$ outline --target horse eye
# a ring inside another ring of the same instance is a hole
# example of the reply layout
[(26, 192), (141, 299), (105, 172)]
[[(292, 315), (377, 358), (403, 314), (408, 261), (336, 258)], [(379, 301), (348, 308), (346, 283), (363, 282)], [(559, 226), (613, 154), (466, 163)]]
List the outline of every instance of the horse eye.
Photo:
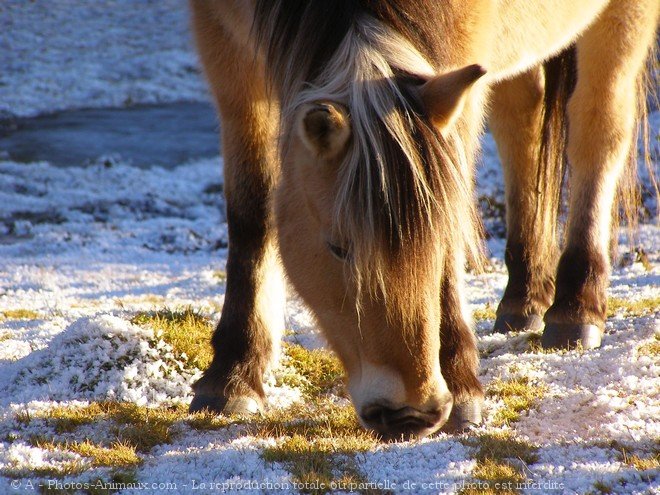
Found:
[(338, 259), (342, 261), (346, 260), (349, 254), (347, 249), (345, 249), (339, 246), (333, 244), (327, 241), (327, 245), (332, 254)]

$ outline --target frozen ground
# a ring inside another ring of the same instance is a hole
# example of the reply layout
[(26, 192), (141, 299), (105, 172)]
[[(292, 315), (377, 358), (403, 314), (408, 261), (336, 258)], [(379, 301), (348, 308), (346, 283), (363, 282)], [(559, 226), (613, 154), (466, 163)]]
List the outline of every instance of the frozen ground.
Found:
[[(28, 445), (14, 435), (20, 428), (15, 414), (102, 399), (116, 399), (151, 405), (189, 401), (194, 373), (185, 371), (158, 337), (127, 322), (138, 310), (192, 306), (217, 319), (223, 303), (224, 283), (216, 276), (226, 262), (226, 232), (218, 190), (222, 175), (218, 157), (184, 164), (172, 170), (131, 167), (120, 159), (102, 159), (87, 168), (58, 168), (45, 163), (0, 162), (0, 311), (31, 310), (39, 316), (30, 320), (0, 319), (0, 467), (35, 469), (59, 465), (67, 456)], [(609, 486), (613, 493), (660, 493), (658, 472), (640, 472), (624, 462), (609, 444), (613, 439), (644, 458), (657, 453), (660, 440), (660, 364), (657, 356), (646, 356), (638, 350), (660, 336), (660, 307), (643, 317), (614, 316), (608, 322), (603, 348), (585, 353), (544, 354), (526, 349), (526, 336), (492, 335), (490, 320), (477, 323), (482, 359), (482, 380), (486, 385), (494, 379), (524, 376), (549, 388), (543, 400), (512, 426), (517, 437), (539, 445), (539, 460), (529, 466), (528, 477), (546, 488), (529, 487), (528, 492), (566, 493), (597, 493), (596, 486)], [(155, 101), (204, 100), (205, 94), (189, 44), (182, 1), (149, 2), (128, 10), (136, 2), (107, 0), (91, 2), (9, 0), (0, 4), (0, 111), (23, 116), (60, 109)], [(293, 480), (285, 465), (264, 462), (259, 452), (275, 440), (247, 437), (232, 430), (208, 433), (191, 432), (171, 444), (156, 447), (136, 473), (140, 482), (176, 482), (180, 491), (197, 492), (191, 483), (259, 480), (285, 484)], [(441, 435), (424, 441), (385, 445), (358, 457), (358, 467), (370, 481), (446, 483), (445, 488), (428, 491), (454, 491), (472, 476), (475, 452), (455, 438)], [(627, 301), (660, 298), (660, 228), (649, 224), (640, 227), (639, 241), (649, 257), (649, 269), (636, 262), (614, 270), (610, 295)], [(497, 236), (488, 241), (493, 256), (491, 272), (468, 278), (470, 302), (476, 310), (496, 306), (506, 282), (502, 259), (504, 241)], [(322, 342), (310, 316), (291, 293), (286, 324), (296, 332), (290, 338), (314, 347)], [(491, 142), (487, 142), (479, 192), (496, 202), (501, 201), (501, 182)], [(297, 390), (270, 387), (272, 408), (300, 399)], [(0, 476), (0, 494), (14, 491), (11, 478)], [(486, 222), (492, 232), (501, 230), (501, 221), (494, 216)], [(491, 414), (481, 431), (494, 431)], [(496, 411), (501, 404), (489, 398), (489, 411)]]
[(203, 99), (205, 94), (204, 82), (198, 77), (198, 65), (191, 46), (185, 1), (179, 0), (138, 1), (134, 0), (105, 0), (86, 2), (67, 0), (45, 1), (3, 0), (0, 7), (0, 115), (28, 116), (65, 109), (130, 105), (134, 103), (154, 103)]
[[(172, 171), (101, 164), (84, 169), (56, 168), (43, 163), (24, 164), (0, 163), (0, 225), (5, 225), (0, 248), (0, 311), (30, 309), (40, 316), (32, 321), (0, 320), (0, 346), (0, 430), (7, 434), (18, 428), (12, 413), (46, 408), (53, 404), (109, 398), (153, 405), (189, 400), (193, 374), (185, 372), (153, 334), (126, 323), (138, 310), (191, 305), (218, 319), (225, 287), (213, 274), (224, 269), (226, 234), (217, 193), (205, 193), (219, 178), (216, 159), (181, 166)], [(656, 358), (638, 355), (636, 350), (659, 333), (657, 313), (640, 318), (614, 318), (609, 321), (603, 348), (586, 353), (548, 354), (525, 352), (525, 336), (491, 335), (489, 321), (478, 323), (480, 346), (489, 356), (482, 361), (482, 379), (486, 383), (497, 377), (527, 376), (550, 387), (545, 399), (514, 426), (517, 434), (541, 446), (539, 462), (530, 466), (532, 480), (561, 482), (565, 493), (585, 493), (598, 481), (615, 485), (625, 493), (650, 493), (652, 488), (637, 471), (619, 461), (616, 452), (605, 444), (614, 439), (645, 455), (652, 452), (660, 435), (660, 366)], [(263, 462), (258, 454), (264, 439), (234, 438), (223, 440), (222, 434), (193, 434), (151, 454), (148, 463), (138, 471), (140, 480), (170, 480), (182, 486), (191, 480), (256, 479), (288, 480), (285, 468)], [(473, 463), (469, 449), (450, 437), (442, 436), (421, 442), (382, 447), (361, 457), (360, 467), (371, 480), (442, 480), (452, 484), (469, 478)], [(647, 272), (640, 262), (614, 272), (610, 294), (626, 299), (659, 297), (658, 227), (644, 225), (640, 235), (653, 267)], [(469, 278), (469, 298), (476, 309), (496, 305), (506, 280), (501, 259), (493, 258), (493, 272)], [(4, 442), (0, 448), (0, 466), (42, 466), (59, 461), (20, 442)], [(287, 324), (297, 332), (293, 339), (318, 346), (317, 329), (292, 295)], [(296, 399), (295, 391), (271, 390), (277, 404)], [(95, 382), (94, 388), (70, 386), (72, 375)], [(132, 356), (127, 367), (102, 366)], [(502, 239), (491, 240), (492, 251), (501, 252)]]

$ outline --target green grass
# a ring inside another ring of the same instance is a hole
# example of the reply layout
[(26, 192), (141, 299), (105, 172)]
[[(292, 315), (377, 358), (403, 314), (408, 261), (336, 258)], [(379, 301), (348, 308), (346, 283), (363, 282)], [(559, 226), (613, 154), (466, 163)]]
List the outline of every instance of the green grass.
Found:
[(519, 459), (527, 464), (534, 464), (538, 459), (537, 453), (538, 447), (528, 442), (516, 438), (512, 432), (504, 430), (499, 430), (491, 433), (481, 433), (463, 440), (466, 445), (478, 449), (475, 455), (476, 461), (484, 461), (488, 459), (497, 460), (501, 461), (505, 459)]
[[(297, 482), (311, 488), (303, 489), (303, 493), (326, 493), (330, 491), (333, 482), (353, 483), (363, 481), (350, 459), (355, 453), (354, 447), (362, 447), (351, 443), (340, 443), (327, 439), (321, 439), (310, 442), (308, 438), (298, 435), (287, 438), (277, 446), (265, 449), (261, 456), (268, 462), (278, 462), (285, 463), (289, 471)], [(339, 461), (334, 457), (338, 454), (342, 454), (347, 457)], [(340, 479), (336, 479), (335, 472), (342, 471)]]
[[(131, 468), (142, 462), (143, 456), (155, 446), (171, 442), (173, 425), (186, 424), (194, 429), (211, 430), (224, 428), (231, 424), (242, 423), (247, 434), (259, 438), (278, 438), (278, 444), (263, 451), (264, 460), (284, 463), (299, 483), (309, 483), (313, 480), (325, 480), (329, 489), (331, 481), (347, 485), (364, 483), (354, 460), (355, 454), (372, 448), (380, 442), (358, 424), (353, 407), (345, 402), (338, 404), (336, 398), (319, 393), (318, 397), (309, 399), (303, 404), (296, 404), (289, 408), (273, 410), (260, 417), (243, 418), (215, 416), (207, 413), (190, 415), (184, 409), (148, 408), (129, 403), (115, 402), (95, 402), (85, 406), (69, 407), (61, 406), (31, 414), (21, 413), (16, 416), (20, 424), (27, 425), (36, 420), (43, 421), (56, 432), (56, 436), (31, 438), (31, 444), (54, 450), (74, 452), (90, 459), (90, 463), (53, 470), (61, 476), (81, 472), (96, 467)], [(300, 361), (315, 369), (305, 369), (305, 379), (309, 381), (310, 390), (320, 391), (329, 385), (328, 378), (334, 368), (328, 366), (328, 356), (322, 357), (316, 355), (314, 359)], [(109, 433), (102, 443), (93, 442), (88, 439), (70, 441), (82, 425), (103, 424)]]
[[(516, 488), (516, 484), (524, 482), (526, 478), (524, 474), (510, 464), (492, 459), (487, 459), (478, 462), (472, 474), (476, 479), (486, 483), (488, 488), (477, 491), (484, 494), (494, 493), (499, 494), (514, 494), (520, 492)], [(474, 493), (469, 490), (462, 493)]]
[(119, 485), (129, 485), (136, 486), (138, 482), (137, 476), (135, 470), (131, 469), (129, 470), (121, 470), (110, 472), (110, 479), (98, 478), (90, 482), (90, 486), (87, 492), (90, 495), (107, 495), (120, 492)]
[[(296, 404), (286, 409), (277, 409), (255, 417), (227, 417), (204, 413), (190, 415), (182, 408), (147, 408), (131, 403), (108, 401), (73, 407), (59, 406), (32, 414), (20, 413), (15, 417), (20, 424), (26, 425), (36, 420), (42, 421), (56, 433), (52, 437), (32, 439), (35, 444), (52, 450), (75, 452), (89, 460), (81, 470), (102, 466), (120, 469), (134, 468), (154, 446), (171, 443), (176, 424), (200, 430), (217, 430), (239, 422), (247, 434), (259, 438), (277, 438), (276, 444), (262, 451), (265, 460), (284, 464), (297, 482), (309, 484), (314, 481), (326, 484), (326, 488), (311, 491), (329, 492), (332, 481), (350, 486), (366, 483), (356, 466), (355, 455), (375, 447), (380, 441), (360, 426), (351, 404), (335, 395), (343, 391), (343, 371), (340, 361), (331, 353), (324, 350), (309, 350), (294, 344), (284, 344), (283, 357), (286, 372), (280, 378), (282, 382), (300, 388), (305, 396), (305, 404)], [(205, 368), (213, 357), (209, 340), (213, 329), (209, 320), (193, 309), (187, 308), (182, 310), (165, 310), (139, 313), (132, 318), (131, 323), (150, 327), (161, 333), (163, 340), (170, 344), (181, 359), (198, 368)], [(79, 432), (84, 425), (98, 425), (106, 436), (101, 443), (80, 436)]]
[[(10, 468), (3, 470), (2, 474), (9, 477), (60, 478), (81, 473), (97, 468), (113, 468), (110, 482), (128, 482), (136, 477), (134, 469), (143, 462), (144, 455), (157, 445), (170, 443), (173, 439), (173, 426), (186, 424), (194, 428), (207, 429), (218, 429), (236, 422), (235, 418), (213, 417), (209, 414), (189, 414), (183, 407), (171, 408), (165, 407), (149, 408), (131, 403), (106, 401), (93, 403), (83, 406), (59, 406), (33, 413), (17, 413), (16, 419), (20, 426), (26, 426), (36, 421), (43, 421), (53, 434), (32, 436), (23, 439), (35, 447), (55, 451), (76, 453), (88, 461), (77, 460), (39, 470)], [(96, 425), (104, 438), (100, 441), (81, 437), (78, 430), (85, 425)], [(89, 493), (109, 493), (99, 488), (90, 490)], [(12, 440), (21, 439), (20, 430)], [(44, 485), (47, 493), (55, 493)]]
[(487, 395), (499, 398), (503, 401), (503, 407), (498, 410), (493, 419), (493, 426), (498, 427), (510, 424), (519, 420), (521, 412), (528, 410), (544, 397), (547, 387), (543, 384), (533, 384), (525, 377), (519, 377), (505, 380), (496, 379), (488, 386)]
[(76, 495), (82, 493), (86, 495), (108, 495), (120, 492), (121, 488), (120, 484), (136, 486), (138, 482), (135, 469), (122, 470), (114, 470), (109, 473), (109, 480), (101, 477), (93, 479), (88, 482), (88, 487), (81, 492), (80, 490), (64, 488), (53, 486), (43, 482), (39, 488), (39, 493), (43, 495), (69, 495), (67, 494)]
[(220, 415), (208, 412), (199, 412), (188, 416), (185, 420), (186, 424), (192, 428), (199, 431), (211, 431), (223, 429), (232, 424), (236, 424), (237, 418)]
[(194, 309), (189, 307), (179, 310), (164, 309), (156, 311), (138, 313), (131, 319), (131, 323), (143, 326), (148, 326), (162, 333), (163, 340), (171, 345), (178, 357), (197, 369), (206, 369), (212, 360), (213, 355), (210, 341), (213, 331), (213, 327), (210, 320)]

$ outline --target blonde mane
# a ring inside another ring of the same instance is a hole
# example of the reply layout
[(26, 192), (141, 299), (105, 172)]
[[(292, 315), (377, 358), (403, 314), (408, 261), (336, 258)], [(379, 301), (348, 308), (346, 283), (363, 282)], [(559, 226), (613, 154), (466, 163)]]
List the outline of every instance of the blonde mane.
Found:
[[(352, 131), (352, 141), (339, 171), (334, 216), (334, 234), (349, 244), (352, 272), (359, 288), (368, 288), (373, 295), (395, 299), (401, 294), (400, 304), (394, 304), (400, 316), (413, 320), (419, 308), (410, 307), (410, 301), (425, 301), (411, 296), (427, 284), (420, 283), (420, 274), (436, 276), (441, 267), (440, 247), (449, 245), (466, 252), (471, 260), (480, 260), (481, 252), (470, 177), (463, 176), (470, 167), (464, 149), (461, 123), (443, 135), (433, 128), (420, 107), (414, 87), (436, 72), (431, 63), (405, 39), (388, 26), (367, 15), (359, 15), (326, 65), (314, 80), (306, 82), (291, 78), (290, 74), (304, 71), (290, 71), (278, 80), (294, 88), (282, 88), (282, 129), (291, 129), (296, 110), (308, 103), (327, 100), (342, 103), (349, 109)], [(394, 274), (398, 280), (397, 287), (385, 287), (385, 283)]]

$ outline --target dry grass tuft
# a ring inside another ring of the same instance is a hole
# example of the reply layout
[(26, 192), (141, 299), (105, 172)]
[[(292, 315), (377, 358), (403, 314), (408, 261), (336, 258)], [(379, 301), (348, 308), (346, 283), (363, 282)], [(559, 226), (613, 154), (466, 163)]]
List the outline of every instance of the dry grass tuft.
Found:
[(649, 456), (642, 457), (641, 455), (631, 453), (629, 448), (615, 441), (611, 443), (610, 447), (618, 451), (618, 456), (620, 461), (634, 468), (639, 471), (649, 471), (653, 469), (654, 473), (653, 477), (656, 478), (660, 473), (660, 453), (656, 447), (655, 452)]
[(94, 402), (82, 407), (66, 407), (60, 406), (32, 415), (35, 418), (45, 419), (46, 423), (54, 427), (58, 434), (74, 432), (80, 426), (94, 423), (105, 420), (110, 422), (113, 435), (111, 441), (129, 445), (139, 452), (147, 452), (152, 448), (157, 445), (171, 442), (171, 428), (174, 423), (184, 419), (187, 415), (183, 409), (162, 408), (149, 408), (131, 403), (106, 401), (107, 402)]
[(89, 467), (79, 460), (64, 462), (54, 466), (31, 468), (14, 468), (10, 467), (0, 470), (1, 475), (8, 478), (36, 478), (57, 479), (80, 474), (86, 471)]
[(529, 409), (535, 405), (538, 401), (544, 397), (547, 387), (543, 384), (531, 384), (525, 376), (505, 380), (495, 379), (489, 386), (487, 390), (487, 395), (499, 398), (503, 401), (504, 406), (497, 411), (493, 420), (493, 425), (497, 427), (510, 424), (519, 420), (521, 412)]
[(293, 369), (294, 373), (283, 377), (282, 382), (290, 386), (301, 388), (307, 397), (314, 397), (332, 392), (342, 385), (343, 369), (338, 359), (330, 352), (322, 349), (310, 350), (296, 344), (285, 344), (283, 348), (283, 363)]
[(138, 313), (131, 319), (131, 323), (143, 326), (148, 326), (162, 333), (163, 340), (171, 345), (178, 357), (190, 365), (199, 369), (206, 369), (212, 360), (213, 355), (210, 341), (213, 331), (213, 327), (210, 320), (194, 309), (189, 307), (181, 310), (172, 310), (167, 308), (156, 311)]
[(32, 443), (37, 447), (49, 450), (58, 450), (71, 452), (90, 459), (92, 467), (115, 467), (120, 468), (136, 466), (142, 463), (142, 459), (137, 454), (134, 446), (117, 441), (112, 442), (107, 447), (97, 443), (94, 443), (87, 439), (81, 442), (65, 442), (54, 440), (55, 439), (45, 441), (41, 439), (37, 439)]
[(607, 495), (612, 493), (612, 487), (608, 484), (602, 481), (596, 481), (593, 486), (594, 486), (595, 490), (600, 494)]
[[(357, 453), (372, 449), (379, 443), (378, 439), (360, 426), (352, 406), (345, 402), (339, 403), (332, 394), (340, 387), (343, 370), (340, 363), (328, 350), (308, 350), (298, 345), (289, 344), (284, 347), (284, 361), (294, 372), (281, 378), (284, 383), (302, 388), (306, 398), (305, 404), (296, 404), (287, 409), (272, 411), (249, 426), (254, 436), (275, 438), (279, 439), (278, 445), (264, 449), (263, 458), (268, 461), (284, 463), (296, 482), (301, 484), (303, 493), (326, 493), (333, 490), (332, 486), (352, 487), (359, 492), (365, 492), (359, 487), (367, 484), (359, 472), (354, 457)], [(380, 493), (370, 487), (369, 493)]]
[(607, 312), (607, 316), (610, 317), (617, 315), (621, 315), (627, 317), (639, 317), (651, 314), (658, 311), (660, 308), (660, 297), (655, 297), (636, 300), (632, 300), (613, 297), (609, 297), (607, 304), (608, 308)]
[(40, 318), (40, 314), (32, 310), (26, 309), (16, 309), (12, 310), (5, 310), (0, 312), (0, 319), (26, 320), (32, 320)]
[(656, 357), (660, 356), (660, 335), (656, 335), (654, 340), (638, 347), (636, 351), (638, 356), (643, 356)]
[(640, 471), (655, 470), (657, 471), (660, 470), (660, 454), (655, 454), (650, 457), (641, 457), (637, 455), (627, 455), (624, 450), (622, 458), (622, 461)]
[(473, 311), (473, 318), (475, 321), (494, 320), (496, 317), (496, 307), (490, 304), (492, 303), (488, 303), (482, 308), (478, 308)]
[[(351, 442), (345, 443), (338, 443), (331, 439), (321, 439), (311, 442), (306, 438), (300, 435), (295, 435), (286, 439), (278, 446), (265, 449), (262, 455), (265, 461), (285, 463), (296, 481), (308, 488), (301, 490), (305, 493), (326, 493), (332, 491), (332, 483), (341, 483), (345, 485), (358, 484), (364, 481), (355, 466), (352, 457), (357, 449), (364, 447), (360, 445), (355, 445)], [(335, 475), (338, 470), (342, 473), (338, 480)], [(337, 458), (339, 454), (343, 458)]]
[(512, 433), (504, 431), (492, 433), (485, 433), (462, 441), (467, 445), (477, 449), (476, 457), (477, 463), (473, 472), (473, 477), (477, 480), (476, 487), (468, 487), (459, 492), (464, 495), (480, 495), (511, 494), (520, 492), (519, 484), (525, 482), (527, 478), (523, 470), (527, 465), (536, 462), (538, 448), (534, 445), (515, 438)]
[(548, 353), (554, 350), (548, 350), (543, 348), (541, 344), (542, 333), (534, 332), (530, 332), (527, 336), (527, 343), (528, 347), (526, 352), (537, 353)]

